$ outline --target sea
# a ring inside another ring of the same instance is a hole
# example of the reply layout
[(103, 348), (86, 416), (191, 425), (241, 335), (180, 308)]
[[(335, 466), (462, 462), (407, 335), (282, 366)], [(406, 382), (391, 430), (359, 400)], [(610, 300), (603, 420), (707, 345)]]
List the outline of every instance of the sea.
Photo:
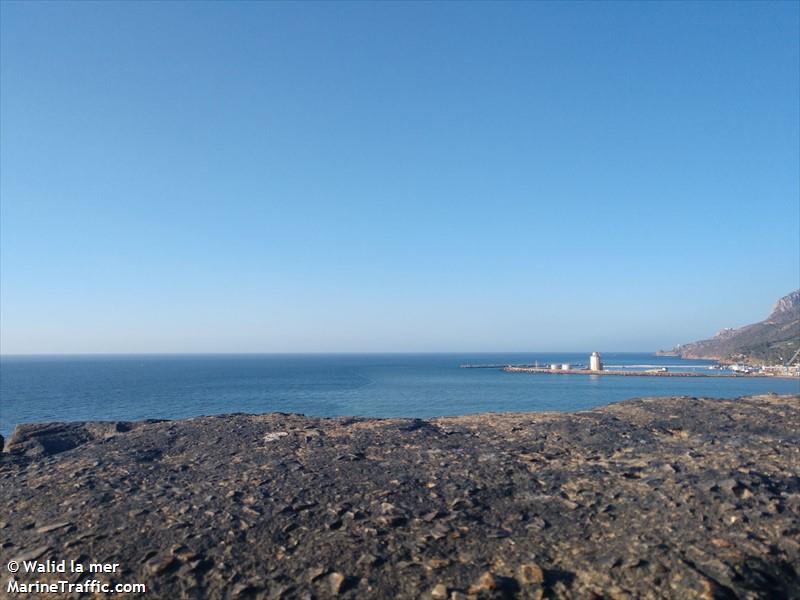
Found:
[[(629, 398), (655, 396), (700, 396), (726, 398), (759, 393), (800, 393), (800, 381), (774, 378), (711, 378), (631, 377), (510, 373), (490, 368), (459, 368), (465, 364), (588, 364), (589, 352), (575, 353), (334, 354), (10, 356), (0, 356), (0, 434), (7, 437), (17, 424), (34, 422), (107, 420), (174, 419), (228, 413), (300, 413), (311, 416), (428, 417), (488, 412), (582, 411)], [(714, 361), (688, 360), (645, 353), (603, 353), (606, 368), (646, 369), (666, 367), (671, 370), (708, 372)]]

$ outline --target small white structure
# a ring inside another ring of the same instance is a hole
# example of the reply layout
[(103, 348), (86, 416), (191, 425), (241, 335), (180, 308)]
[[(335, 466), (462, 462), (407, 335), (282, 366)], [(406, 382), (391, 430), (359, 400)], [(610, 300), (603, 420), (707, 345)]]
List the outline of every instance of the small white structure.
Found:
[(569, 371), (571, 367), (569, 363), (563, 363), (561, 366), (562, 370), (567, 371)]
[(554, 363), (550, 364), (550, 370), (554, 371), (558, 370), (559, 366), (557, 365), (559, 364)]
[(590, 356), (589, 369), (592, 371), (599, 371), (603, 370), (602, 362), (600, 354), (597, 352), (593, 352)]

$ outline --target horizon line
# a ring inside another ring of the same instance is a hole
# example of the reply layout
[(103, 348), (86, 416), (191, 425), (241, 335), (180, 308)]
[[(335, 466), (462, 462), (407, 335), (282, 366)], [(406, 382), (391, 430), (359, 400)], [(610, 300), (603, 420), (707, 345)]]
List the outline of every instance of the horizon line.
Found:
[(275, 355), (383, 355), (442, 354), (537, 354), (550, 353), (577, 354), (590, 353), (594, 351), (618, 354), (654, 354), (664, 350), (511, 350), (507, 351), (489, 350), (446, 350), (442, 351), (250, 351), (238, 352), (234, 351), (210, 352), (206, 351), (194, 352), (167, 351), (161, 352), (55, 352), (33, 353), (0, 353), (0, 358), (23, 357), (115, 356), (252, 356)]

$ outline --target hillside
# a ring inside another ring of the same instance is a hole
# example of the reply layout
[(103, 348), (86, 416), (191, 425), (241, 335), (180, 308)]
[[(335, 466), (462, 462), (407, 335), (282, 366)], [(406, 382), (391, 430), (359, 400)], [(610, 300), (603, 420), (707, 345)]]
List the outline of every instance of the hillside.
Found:
[(762, 321), (736, 329), (723, 329), (712, 338), (678, 346), (666, 354), (678, 355), (684, 358), (700, 358), (715, 359), (727, 362), (741, 362), (781, 364), (790, 359), (800, 345), (800, 289), (779, 299), (768, 318)]

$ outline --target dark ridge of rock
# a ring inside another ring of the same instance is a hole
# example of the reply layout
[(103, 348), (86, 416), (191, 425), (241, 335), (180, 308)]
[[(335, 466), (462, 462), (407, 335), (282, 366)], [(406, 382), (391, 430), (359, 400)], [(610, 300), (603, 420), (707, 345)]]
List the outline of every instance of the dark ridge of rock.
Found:
[[(146, 598), (663, 598), (800, 598), (800, 396), (768, 396), (723, 400), (699, 398), (642, 398), (579, 413), (489, 414), (433, 419), (323, 419), (292, 415), (232, 415), (159, 422), (52, 424), (20, 427), (9, 442), (13, 453), (0, 455), (0, 598), (18, 597), (7, 589), (9, 559), (120, 563), (115, 575), (91, 575), (104, 581), (147, 584)], [(17, 581), (85, 580), (85, 574), (16, 574)]]
[(91, 441), (107, 439), (117, 434), (129, 431), (134, 427), (159, 421), (151, 421), (133, 422), (81, 422), (21, 424), (15, 428), (4, 447), (4, 451), (12, 455), (33, 457), (51, 455), (73, 449)]

